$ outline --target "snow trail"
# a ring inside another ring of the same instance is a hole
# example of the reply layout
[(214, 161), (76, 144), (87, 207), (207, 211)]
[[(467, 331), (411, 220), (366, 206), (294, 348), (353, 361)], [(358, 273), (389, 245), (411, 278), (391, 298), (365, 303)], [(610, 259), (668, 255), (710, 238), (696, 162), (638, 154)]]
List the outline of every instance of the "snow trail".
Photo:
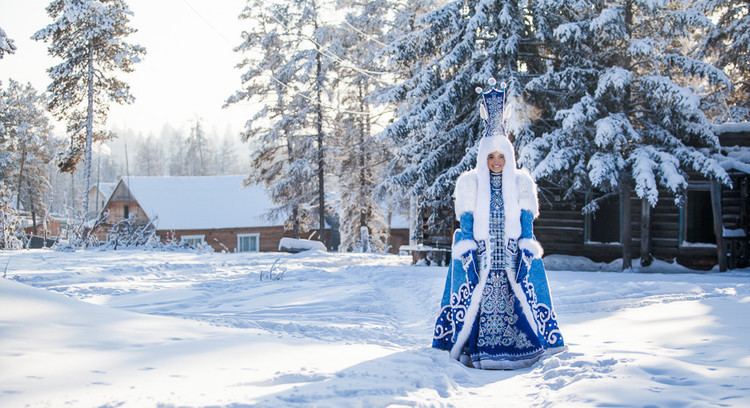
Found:
[[(469, 369), (449, 359), (446, 353), (429, 348), (446, 268), (411, 266), (405, 257), (355, 254), (212, 254), (129, 251), (60, 253), (45, 250), (2, 254), (10, 258), (9, 279), (0, 281), (0, 366), (13, 368), (0, 370), (0, 405), (145, 406), (390, 406), (494, 406), (500, 401), (523, 406), (741, 406), (750, 404), (750, 360), (744, 341), (750, 333), (750, 322), (737, 318), (750, 312), (750, 270), (717, 274), (649, 274), (606, 272), (550, 271), (549, 275), (562, 329), (570, 348), (527, 369), (514, 371), (484, 371)], [(259, 280), (277, 259), (286, 270), (282, 280)]]

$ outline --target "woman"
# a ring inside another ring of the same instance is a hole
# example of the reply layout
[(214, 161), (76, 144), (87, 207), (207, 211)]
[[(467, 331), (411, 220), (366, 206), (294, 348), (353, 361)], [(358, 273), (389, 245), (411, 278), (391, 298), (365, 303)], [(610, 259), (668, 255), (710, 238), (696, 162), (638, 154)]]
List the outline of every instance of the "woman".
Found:
[(485, 136), (480, 140), (475, 169), (464, 173), (457, 180), (454, 196), (457, 219), (462, 227), (454, 233), (453, 260), (449, 269), (440, 311), (434, 331), (433, 347), (450, 351), (450, 356), (469, 366), (485, 369), (512, 369), (530, 366), (546, 353), (558, 352), (565, 349), (552, 306), (545, 270), (541, 260), (542, 248), (533, 236), (533, 219), (538, 216), (537, 188), (531, 176), (526, 170), (516, 168), (514, 149), (504, 133), (502, 123), (504, 92), (492, 89), (483, 94), (481, 111), (485, 124)]

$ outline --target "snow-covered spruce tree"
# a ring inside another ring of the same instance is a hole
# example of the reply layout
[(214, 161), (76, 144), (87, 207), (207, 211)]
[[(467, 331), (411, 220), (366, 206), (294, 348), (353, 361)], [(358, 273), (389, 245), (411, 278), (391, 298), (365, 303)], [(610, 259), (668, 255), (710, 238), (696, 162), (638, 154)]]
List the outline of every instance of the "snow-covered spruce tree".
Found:
[(17, 139), (11, 136), (6, 130), (5, 124), (11, 122), (8, 108), (6, 104), (5, 97), (0, 92), (0, 249), (11, 249), (21, 247), (21, 242), (17, 237), (17, 232), (20, 227), (20, 222), (15, 208), (12, 202), (12, 193), (8, 185), (10, 180), (6, 176), (16, 159), (17, 144)]
[(46, 9), (53, 22), (34, 34), (33, 39), (49, 42), (48, 52), (51, 56), (63, 59), (61, 63), (48, 70), (52, 81), (48, 88), (50, 96), (48, 107), (57, 118), (67, 122), (67, 131), (70, 136), (70, 144), (66, 152), (59, 158), (59, 167), (64, 172), (74, 171), (83, 153), (85, 157), (83, 199), (83, 215), (88, 213), (88, 192), (91, 182), (92, 141), (106, 138), (107, 133), (94, 129), (105, 122), (109, 103), (132, 103), (133, 99), (127, 84), (115, 76), (116, 71), (130, 72), (145, 53), (145, 48), (124, 41), (128, 36), (136, 31), (128, 25), (132, 13), (124, 0), (52, 0)]
[(14, 40), (10, 39), (2, 28), (0, 28), (0, 60), (6, 54), (12, 54), (16, 51), (16, 47), (14, 43)]
[[(388, 44), (405, 47), (409, 47), (408, 41), (401, 41), (423, 26), (418, 24), (424, 14), (435, 9), (435, 0), (390, 0), (389, 4), (392, 11), (383, 21), (383, 25), (386, 27), (377, 61), (388, 61), (389, 65), (381, 63), (383, 71), (388, 71), (388, 76), (382, 76), (377, 88), (370, 96), (375, 105), (391, 114), (399, 110), (398, 104), (388, 102), (392, 98), (388, 91), (393, 84), (404, 82), (408, 79), (413, 77), (418, 69), (413, 60), (401, 63), (386, 56), (399, 52)], [(409, 212), (410, 228), (409, 244), (413, 244), (420, 240), (422, 231), (419, 213), (419, 203), (421, 199), (411, 187), (389, 182), (383, 177), (376, 188), (376, 195), (383, 200), (391, 212), (389, 216), (396, 212)], [(387, 174), (398, 174), (409, 164), (406, 157), (395, 160), (395, 153), (400, 147), (394, 139), (386, 137), (381, 133), (377, 137), (385, 146), (388, 155), (386, 163), (387, 169)], [(407, 104), (404, 100), (400, 104)]]
[(3, 100), (4, 110), (2, 114), (2, 122), (5, 133), (3, 137), (15, 141), (4, 153), (9, 155), (8, 160), (0, 168), (0, 176), (6, 185), (9, 186), (16, 199), (15, 208), (28, 211), (32, 217), (32, 226), (36, 233), (38, 217), (43, 221), (46, 217), (47, 205), (44, 201), (50, 186), (47, 174), (47, 166), (51, 159), (51, 137), (52, 129), (44, 107), (45, 101), (44, 95), (39, 94), (30, 84), (23, 85), (11, 79), (8, 85), (0, 94)]
[(0, 183), (0, 249), (18, 249), (22, 247), (22, 241), (18, 238), (18, 234), (21, 227), (20, 220), (16, 211), (12, 204), (12, 194), (9, 188), (4, 183)]
[[(382, 252), (387, 249), (388, 227), (383, 212), (383, 205), (375, 193), (375, 188), (382, 178), (383, 164), (387, 156), (386, 147), (382, 140), (377, 138), (373, 130), (383, 126), (382, 114), (374, 109), (368, 97), (382, 81), (381, 69), (376, 62), (382, 46), (383, 30), (390, 5), (387, 1), (360, 2), (354, 1), (341, 1), (339, 6), (349, 11), (339, 25), (335, 51), (347, 59), (337, 65), (337, 87), (339, 108), (334, 134), (335, 146), (333, 153), (340, 194), (340, 204), (339, 208), (341, 241), (340, 250), (360, 252)], [(362, 228), (366, 228), (367, 234), (362, 234)]]
[(734, 86), (733, 91), (728, 100), (729, 108), (728, 119), (732, 121), (750, 121), (750, 3), (746, 0), (697, 0), (697, 7), (709, 16), (716, 19), (716, 24), (711, 26), (699, 50), (698, 55), (707, 59), (724, 70), (729, 76)]
[(296, 29), (300, 41), (295, 53), (290, 56), (290, 60), (295, 66), (296, 78), (308, 101), (303, 106), (295, 105), (288, 106), (293, 110), (302, 110), (311, 104), (307, 117), (308, 123), (312, 124), (315, 138), (317, 184), (317, 218), (321, 241), (325, 242), (325, 238), (322, 234), (325, 228), (326, 212), (327, 207), (325, 201), (326, 196), (325, 181), (328, 172), (326, 166), (326, 134), (330, 131), (331, 109), (325, 105), (330, 99), (330, 95), (326, 95), (334, 70), (335, 64), (339, 62), (339, 57), (329, 49), (336, 31), (331, 26), (324, 23), (324, 13), (333, 10), (333, 5), (324, 0), (292, 0), (292, 6), (296, 9), (296, 13), (292, 14), (292, 25), (286, 27)]
[(322, 2), (294, 1), (273, 3), (250, 0), (240, 17), (248, 21), (248, 29), (243, 34), (243, 43), (235, 49), (246, 57), (238, 66), (243, 70), (243, 87), (227, 100), (227, 104), (249, 101), (260, 105), (260, 110), (246, 122), (242, 138), (254, 148), (251, 159), (253, 172), (247, 179), (248, 183), (264, 182), (277, 206), (269, 215), (273, 217), (282, 216), (286, 219), (285, 225), (296, 236), (314, 227), (311, 223), (316, 222), (322, 231), (325, 219), (322, 215), (325, 210), (325, 179), (326, 175), (324, 147), (325, 133), (330, 127), (330, 111), (324, 103), (328, 97), (326, 90), (334, 61), (326, 46), (331, 40), (331, 30), (321, 23)]
[(243, 70), (243, 87), (227, 100), (227, 104), (249, 101), (262, 107), (255, 115), (246, 121), (245, 128), (241, 135), (243, 141), (251, 145), (251, 172), (246, 180), (246, 184), (262, 183), (268, 189), (276, 207), (267, 215), (272, 218), (283, 217), (286, 229), (292, 231), (294, 236), (299, 238), (301, 233), (313, 227), (311, 216), (313, 202), (315, 198), (315, 182), (314, 158), (311, 154), (314, 149), (314, 138), (306, 129), (306, 117), (310, 108), (294, 111), (291, 107), (303, 107), (307, 101), (301, 93), (295, 92), (296, 78), (296, 68), (290, 57), (299, 42), (298, 34), (288, 28), (292, 19), (288, 5), (249, 0), (240, 17), (248, 22), (248, 29), (243, 32), (243, 42), (235, 49), (245, 57), (238, 67)]
[[(398, 186), (411, 194), (421, 197), (420, 206), (437, 210), (451, 205), (451, 195), (456, 177), (475, 164), (477, 142), (481, 136), (480, 122), (475, 87), (486, 84), (491, 77), (508, 82), (510, 96), (520, 96), (522, 80), (528, 75), (542, 68), (536, 49), (536, 42), (531, 36), (528, 2), (511, 0), (486, 0), (478, 1), (448, 1), (443, 6), (420, 17), (416, 22), (415, 30), (398, 38), (389, 45), (389, 66), (406, 67), (411, 73), (410, 77), (394, 86), (383, 89), (378, 100), (397, 106), (396, 120), (386, 128), (384, 135), (399, 147), (394, 158), (390, 163), (386, 182)], [(433, 217), (430, 224), (452, 223), (451, 217)]]
[[(707, 25), (708, 21), (703, 15), (677, 1), (608, 1), (589, 0), (589, 4), (572, 2), (573, 12), (568, 20), (562, 16), (553, 27), (555, 63), (551, 70), (528, 84), (526, 89), (532, 94), (540, 94), (547, 99), (546, 112), (555, 112), (551, 130), (521, 146), (520, 162), (533, 170), (534, 178), (554, 180), (566, 188), (566, 196), (591, 190), (600, 193), (584, 206), (584, 211), (596, 211), (598, 201), (609, 194), (628, 192), (634, 187), (636, 195), (653, 207), (658, 203), (659, 187), (666, 189), (680, 205), (687, 185), (687, 171), (693, 171), (726, 184), (731, 183), (725, 171), (710, 156), (710, 151), (718, 149), (718, 139), (704, 113), (701, 96), (691, 85), (699, 84), (705, 88), (727, 86), (728, 77), (711, 65), (689, 57), (682, 44), (697, 25)], [(623, 269), (630, 266), (630, 230), (626, 228), (623, 246)], [(629, 200), (623, 200), (625, 211), (629, 214)], [(549, 2), (550, 7), (559, 7), (559, 2)]]

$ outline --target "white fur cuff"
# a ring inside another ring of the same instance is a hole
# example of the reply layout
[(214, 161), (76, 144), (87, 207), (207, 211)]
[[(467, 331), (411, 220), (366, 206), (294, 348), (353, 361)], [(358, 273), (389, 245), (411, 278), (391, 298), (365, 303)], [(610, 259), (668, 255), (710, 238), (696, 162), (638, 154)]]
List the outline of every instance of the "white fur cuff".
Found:
[(532, 253), (533, 258), (541, 258), (544, 253), (543, 249), (539, 242), (533, 239), (525, 238), (521, 238), (523, 239), (519, 239), (518, 246), (520, 250), (526, 250)]
[(537, 186), (529, 172), (525, 169), (518, 169), (517, 183), (519, 191), (519, 204), (520, 208), (530, 211), (535, 219), (539, 216), (539, 211)]
[(471, 250), (477, 250), (477, 243), (473, 240), (465, 239), (454, 243), (452, 250), (452, 255), (453, 259), (460, 260), (462, 256)]

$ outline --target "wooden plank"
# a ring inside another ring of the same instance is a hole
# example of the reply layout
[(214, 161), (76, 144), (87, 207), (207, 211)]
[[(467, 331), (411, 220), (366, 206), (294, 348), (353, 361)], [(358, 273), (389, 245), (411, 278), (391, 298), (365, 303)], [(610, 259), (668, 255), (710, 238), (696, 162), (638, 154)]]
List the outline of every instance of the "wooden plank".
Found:
[(535, 231), (539, 230), (550, 231), (573, 232), (581, 232), (583, 231), (583, 227), (574, 227), (552, 226), (542, 225), (539, 225), (535, 226)]
[(653, 218), (653, 213), (651, 219), (651, 227), (652, 231), (656, 232), (675, 233), (676, 235), (679, 228), (679, 223), (670, 223), (656, 222)]
[(641, 202), (641, 219), (640, 242), (640, 250), (641, 266), (647, 266), (652, 263), (651, 248), (651, 232), (650, 213), (651, 207), (647, 200), (643, 199)]
[(712, 211), (714, 223), (714, 232), (716, 237), (717, 255), (720, 271), (727, 271), (727, 261), (724, 249), (723, 229), (722, 220), (721, 191), (721, 185), (715, 181), (711, 181), (711, 195)]
[(546, 210), (541, 212), (539, 219), (553, 218), (558, 219), (575, 219), (582, 216), (579, 210), (566, 210), (557, 208), (553, 210)]
[(554, 229), (535, 229), (535, 235), (546, 237), (553, 237), (556, 239), (560, 239), (564, 241), (572, 241), (579, 242), (583, 243), (583, 231), (562, 231)]
[(560, 226), (575, 227), (579, 227), (583, 228), (584, 220), (583, 216), (581, 216), (577, 219), (569, 219), (551, 218), (537, 219), (535, 222), (535, 226)]
[(660, 237), (652, 236), (651, 241), (651, 245), (654, 249), (658, 247), (659, 248), (667, 248), (665, 247), (673, 248), (677, 248), (679, 247), (677, 238), (664, 238)]

